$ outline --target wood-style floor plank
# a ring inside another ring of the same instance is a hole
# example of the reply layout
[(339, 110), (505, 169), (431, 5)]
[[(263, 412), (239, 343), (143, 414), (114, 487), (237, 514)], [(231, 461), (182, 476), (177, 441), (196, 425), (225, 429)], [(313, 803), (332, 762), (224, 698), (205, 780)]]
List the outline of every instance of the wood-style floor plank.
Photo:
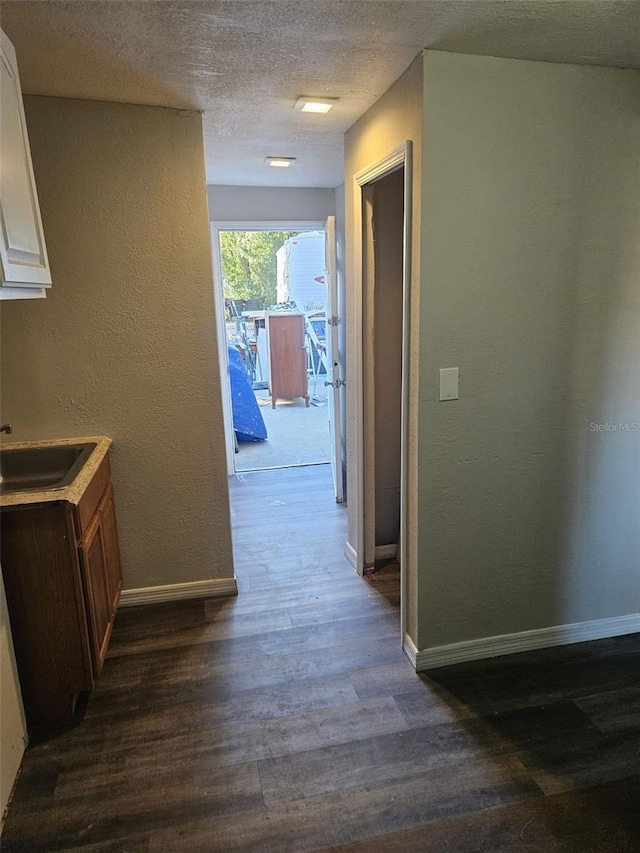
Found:
[(244, 474), (231, 480), (238, 598), (185, 601), (121, 610), (101, 679), (75, 726), (32, 738), (1, 839), (3, 853), (223, 853), (304, 853), (308, 851), (367, 853), (640, 853), (640, 689), (640, 635), (468, 664), (417, 676), (400, 649), (398, 567), (382, 565), (371, 580), (358, 578), (345, 560), (346, 514), (332, 499), (329, 469), (322, 467)]
[(362, 837), (370, 837), (473, 810), (481, 810), (540, 795), (537, 790), (519, 769), (506, 760), (475, 762), (465, 773), (461, 767), (443, 767), (425, 774), (388, 782), (383, 785), (373, 783), (344, 792), (333, 792), (319, 796), (276, 803), (262, 812), (246, 811), (241, 821), (226, 816), (214, 822), (190, 821), (150, 840), (150, 851), (191, 851), (201, 853), (212, 850), (270, 853), (300, 853), (335, 844), (350, 842)]
[(640, 810), (636, 807), (640, 801), (640, 776), (635, 778), (579, 792), (574, 791), (549, 797), (531, 799), (480, 812), (451, 818), (378, 837), (324, 849), (317, 853), (446, 853), (532, 853), (637, 853), (640, 848)]

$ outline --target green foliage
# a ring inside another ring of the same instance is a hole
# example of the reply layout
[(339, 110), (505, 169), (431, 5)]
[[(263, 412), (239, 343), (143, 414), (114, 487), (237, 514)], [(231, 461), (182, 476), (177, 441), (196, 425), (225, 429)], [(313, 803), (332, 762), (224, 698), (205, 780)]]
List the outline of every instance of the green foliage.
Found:
[(276, 303), (276, 252), (289, 237), (293, 236), (299, 232), (223, 231), (220, 235), (220, 241), (225, 298), (238, 299), (258, 299), (264, 307)]

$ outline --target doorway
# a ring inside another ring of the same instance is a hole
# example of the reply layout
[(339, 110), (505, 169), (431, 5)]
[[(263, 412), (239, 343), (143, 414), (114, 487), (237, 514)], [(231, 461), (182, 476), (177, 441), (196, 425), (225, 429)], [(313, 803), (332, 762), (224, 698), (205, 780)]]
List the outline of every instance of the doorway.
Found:
[(332, 224), (318, 223), (214, 223), (212, 228), (220, 357), (223, 378), (227, 377), (224, 394), (228, 474), (330, 463), (334, 454), (332, 438), (333, 411), (332, 372), (331, 295), (326, 231)]
[(364, 195), (365, 219), (368, 237), (365, 246), (368, 271), (364, 351), (367, 406), (365, 412), (365, 490), (370, 500), (373, 523), (368, 525), (367, 532), (372, 541), (368, 550), (373, 553), (374, 561), (367, 564), (366, 569), (374, 569), (381, 563), (397, 557), (400, 524), (402, 371), (404, 168), (400, 167), (369, 185)]
[(412, 180), (411, 143), (407, 142), (376, 163), (355, 175), (354, 189), (355, 277), (356, 286), (354, 320), (356, 328), (355, 379), (355, 458), (357, 495), (351, 506), (357, 535), (354, 543), (347, 546), (347, 555), (359, 574), (375, 574), (376, 568), (389, 559), (399, 563), (401, 635), (404, 642), (407, 623), (407, 580), (414, 567), (413, 554), (407, 551), (407, 527), (409, 486), (409, 363), (411, 252), (411, 192)]

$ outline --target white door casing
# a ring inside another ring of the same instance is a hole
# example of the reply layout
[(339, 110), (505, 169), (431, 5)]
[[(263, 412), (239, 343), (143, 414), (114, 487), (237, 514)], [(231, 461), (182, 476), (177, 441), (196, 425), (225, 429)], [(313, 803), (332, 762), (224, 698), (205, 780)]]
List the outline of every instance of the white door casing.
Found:
[(362, 187), (362, 204), (363, 234), (362, 251), (363, 257), (362, 342), (362, 394), (364, 402), (362, 429), (363, 464), (362, 476), (363, 488), (363, 552), (362, 557), (363, 571), (371, 570), (375, 567), (376, 507), (376, 478), (375, 461), (376, 457), (375, 424), (376, 401), (375, 396), (375, 358), (374, 345), (375, 323), (374, 318), (375, 286), (374, 197), (374, 189), (372, 183)]
[(355, 386), (354, 390), (356, 449), (354, 464), (356, 468), (356, 500), (349, 504), (355, 506), (357, 534), (356, 543), (349, 543), (345, 552), (360, 575), (364, 573), (367, 559), (375, 559), (375, 475), (373, 457), (368, 458), (367, 432), (375, 415), (371, 377), (367, 375), (373, 368), (367, 364), (367, 334), (368, 322), (371, 318), (370, 298), (374, 271), (372, 244), (367, 247), (372, 231), (374, 211), (369, 210), (371, 197), (369, 185), (400, 168), (404, 168), (403, 267), (401, 449), (400, 530), (398, 546), (401, 580), (401, 640), (404, 641), (407, 623), (407, 578), (412, 551), (408, 546), (409, 465), (416, 465), (415, 458), (410, 460), (409, 426), (410, 386), (409, 376), (411, 309), (412, 201), (412, 143), (409, 140), (392, 151), (385, 157), (354, 175), (353, 183), (354, 199), (354, 272), (355, 290), (354, 323), (356, 328), (355, 367)]
[(227, 471), (228, 476), (232, 476), (235, 472), (235, 439), (233, 427), (232, 401), (230, 383), (227, 345), (226, 316), (222, 262), (219, 236), (221, 229), (217, 223), (211, 223), (211, 240), (213, 259), (213, 278), (214, 304), (219, 362), (226, 453)]

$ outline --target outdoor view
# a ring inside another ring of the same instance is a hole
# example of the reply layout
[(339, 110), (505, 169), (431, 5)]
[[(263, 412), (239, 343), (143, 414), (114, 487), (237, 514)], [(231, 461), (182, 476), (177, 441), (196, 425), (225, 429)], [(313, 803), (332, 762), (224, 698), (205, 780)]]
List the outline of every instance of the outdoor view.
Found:
[(220, 239), (233, 422), (236, 440), (235, 469), (241, 471), (322, 463), (330, 460), (326, 378), (328, 371), (326, 346), (325, 231), (296, 232), (278, 231), (221, 231)]

